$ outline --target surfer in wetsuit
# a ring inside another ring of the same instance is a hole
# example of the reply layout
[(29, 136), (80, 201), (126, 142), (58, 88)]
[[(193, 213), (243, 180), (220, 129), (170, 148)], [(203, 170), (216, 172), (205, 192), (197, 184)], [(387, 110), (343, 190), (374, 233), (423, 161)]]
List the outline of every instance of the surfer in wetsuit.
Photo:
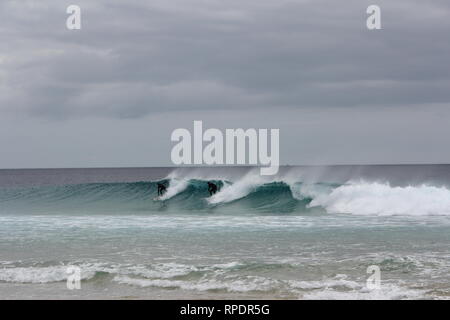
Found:
[(210, 196), (211, 196), (217, 192), (217, 188), (218, 189), (216, 184), (209, 182), (208, 183), (208, 190), (210, 194)]
[(164, 184), (158, 183), (157, 182), (158, 192), (158, 196), (162, 196), (167, 190)]

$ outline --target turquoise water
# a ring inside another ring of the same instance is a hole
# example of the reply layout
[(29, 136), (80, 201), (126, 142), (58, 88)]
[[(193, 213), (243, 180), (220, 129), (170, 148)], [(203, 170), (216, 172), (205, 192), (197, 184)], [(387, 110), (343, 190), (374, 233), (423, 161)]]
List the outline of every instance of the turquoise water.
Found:
[[(430, 181), (434, 171), (428, 167), (417, 181), (409, 182), (409, 168), (394, 170), (396, 176), (391, 175), (392, 168), (344, 169), (331, 168), (317, 173), (317, 169), (282, 170), (279, 176), (268, 179), (255, 175), (252, 169), (222, 169), (215, 172), (196, 169), (93, 169), (86, 171), (10, 171), (0, 173), (0, 232), (0, 298), (136, 298), (251, 298), (326, 299), (447, 299), (450, 295), (449, 273), (450, 269), (450, 191), (443, 181)], [(81, 290), (67, 290), (67, 266), (81, 267)], [(381, 289), (370, 290), (366, 285), (370, 265), (379, 266), (381, 274)], [(216, 195), (209, 197), (205, 181), (215, 181), (221, 188)], [(156, 182), (164, 182), (168, 187), (167, 193), (156, 201)], [(439, 166), (440, 176), (448, 175), (448, 168)]]

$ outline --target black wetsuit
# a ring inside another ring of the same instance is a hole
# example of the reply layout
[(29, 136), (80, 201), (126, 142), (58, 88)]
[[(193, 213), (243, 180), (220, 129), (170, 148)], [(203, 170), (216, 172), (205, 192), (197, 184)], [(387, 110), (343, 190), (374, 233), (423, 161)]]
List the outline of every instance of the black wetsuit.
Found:
[(166, 187), (162, 184), (158, 183), (158, 196), (162, 196), (166, 191)]
[(210, 194), (210, 196), (216, 193), (217, 191), (217, 185), (213, 183), (209, 182), (208, 183), (208, 190)]

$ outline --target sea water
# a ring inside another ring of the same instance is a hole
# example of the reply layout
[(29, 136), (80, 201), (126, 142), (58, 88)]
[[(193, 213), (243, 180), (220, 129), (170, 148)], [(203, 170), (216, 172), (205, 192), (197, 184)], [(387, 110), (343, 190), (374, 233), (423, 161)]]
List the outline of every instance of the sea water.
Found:
[[(257, 168), (243, 167), (199, 168), (46, 169), (24, 170), (0, 170), (0, 299), (79, 299), (198, 299), (238, 298), (259, 299), (446, 299), (450, 297), (450, 166), (442, 165), (405, 166), (389, 166), (282, 167), (276, 177), (261, 177)], [(80, 267), (81, 289), (69, 290), (67, 284), (68, 266)], [(381, 281), (380, 289), (370, 289), (367, 284), (369, 266), (379, 266)], [(159, 200), (155, 200), (158, 182), (167, 184), (167, 191)], [(209, 196), (207, 181), (215, 182), (219, 187), (219, 193)]]

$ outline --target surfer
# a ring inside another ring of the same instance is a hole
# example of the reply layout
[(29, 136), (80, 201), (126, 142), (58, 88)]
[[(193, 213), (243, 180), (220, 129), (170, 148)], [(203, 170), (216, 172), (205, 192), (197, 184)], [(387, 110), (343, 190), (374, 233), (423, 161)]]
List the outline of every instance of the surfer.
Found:
[(167, 189), (164, 184), (158, 183), (157, 182), (158, 192), (158, 196), (162, 196), (167, 190)]
[(211, 196), (217, 192), (217, 185), (211, 182), (208, 182), (208, 190), (210, 194), (210, 196)]

